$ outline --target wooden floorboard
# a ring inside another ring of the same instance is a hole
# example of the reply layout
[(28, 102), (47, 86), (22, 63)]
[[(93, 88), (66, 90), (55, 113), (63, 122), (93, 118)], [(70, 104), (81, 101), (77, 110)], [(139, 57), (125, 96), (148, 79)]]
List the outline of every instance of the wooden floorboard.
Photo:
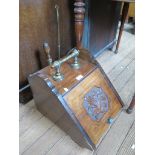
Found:
[(134, 74), (134, 70), (135, 66), (134, 68), (135, 65), (133, 60), (128, 66), (128, 68), (123, 71), (117, 78), (117, 79), (114, 80), (113, 83), (114, 86), (119, 93), (120, 91), (126, 84)]
[(59, 144), (58, 142), (47, 154), (48, 155), (90, 155), (93, 153), (90, 150), (83, 148), (80, 147), (73, 141), (72, 140), (69, 136), (65, 136), (64, 139), (61, 140)]
[(120, 146), (121, 145), (129, 130), (134, 121), (134, 113), (130, 114), (130, 115), (128, 114), (124, 111), (123, 111), (115, 122), (106, 136), (103, 140), (96, 152), (97, 154), (98, 155), (116, 155), (117, 151), (119, 150)]
[(34, 124), (34, 122), (36, 122), (42, 117), (44, 116), (34, 107), (30, 110), (28, 110), (30, 111), (26, 113), (19, 121), (20, 122), (19, 133), (20, 136)]
[(114, 66), (108, 74), (108, 76), (112, 82), (126, 69), (127, 69), (128, 65), (134, 60), (134, 54), (131, 52), (121, 61), (120, 62), (118, 65)]
[[(46, 155), (44, 154), (53, 155), (91, 155), (93, 152), (87, 149), (82, 148), (73, 141), (59, 126), (59, 121), (55, 124), (42, 115), (36, 108), (32, 99), (28, 104), (24, 105), (20, 104), (19, 109), (19, 124), (20, 136), (19, 134), (20, 151), (19, 149), (20, 154), (33, 155)], [(134, 91), (135, 83), (134, 84), (135, 76), (135, 72), (134, 68), (135, 63), (134, 52), (134, 36), (124, 31), (120, 48), (118, 54), (115, 54), (111, 51), (106, 51), (101, 55), (97, 59), (101, 65), (118, 92), (123, 101), (126, 106), (129, 105), (135, 90)], [(117, 118), (105, 135), (100, 145), (94, 154), (101, 155), (115, 155), (121, 151), (121, 149), (127, 140), (128, 134), (134, 121), (134, 112), (130, 115), (126, 114), (126, 112), (122, 111)], [(66, 126), (66, 130), (71, 130), (67, 125)], [(65, 124), (65, 117), (60, 118), (64, 120), (64, 126)]]
[(123, 89), (119, 92), (118, 92), (121, 97), (122, 100), (126, 106), (130, 106), (129, 105), (135, 92), (135, 81), (134, 83), (135, 79), (135, 75), (133, 75), (126, 84)]
[(116, 155), (134, 155), (135, 153), (135, 122), (134, 122), (131, 127), (127, 135), (119, 149)]
[[(112, 68), (118, 64), (130, 53), (132, 55), (134, 55), (134, 51), (133, 53), (135, 47), (134, 44), (134, 36), (126, 32), (124, 32), (122, 39), (123, 41), (123, 39), (125, 40), (122, 45), (122, 42), (121, 42), (118, 54), (113, 53), (115, 52), (108, 51), (103, 53), (101, 57), (100, 55), (97, 59), (98, 61), (104, 69), (105, 72), (108, 73), (109, 73), (111, 69), (112, 71)], [(110, 56), (108, 55), (107, 57), (107, 52), (111, 53), (110, 54)]]
[(25, 132), (19, 137), (20, 148), (19, 152), (22, 153), (24, 152), (29, 148), (43, 135), (44, 135), (45, 132), (55, 124), (53, 123), (49, 120), (43, 116), (41, 119), (36, 122), (34, 122), (34, 124)]
[(60, 129), (55, 125), (53, 127), (49, 128), (49, 130), (42, 136), (28, 149), (24, 152), (24, 155), (30, 155), (33, 151), (33, 154), (37, 154), (36, 155), (40, 154), (44, 154), (48, 153), (53, 146), (62, 139), (62, 136), (63, 138), (66, 134)]
[[(120, 61), (121, 61), (131, 52), (131, 48), (130, 50), (127, 50), (126, 53), (120, 53), (116, 55), (117, 54), (113, 54), (108, 60), (109, 61), (103, 62), (105, 61), (100, 61), (100, 63), (105, 70), (106, 73), (108, 74), (112, 69), (114, 67), (120, 63)], [(113, 63), (110, 62), (113, 61)]]
[(20, 102), (19, 107), (19, 120), (21, 120), (24, 116), (25, 114), (29, 112), (32, 108), (35, 108), (35, 105), (33, 100), (31, 100), (31, 101), (26, 104), (27, 105), (22, 105)]

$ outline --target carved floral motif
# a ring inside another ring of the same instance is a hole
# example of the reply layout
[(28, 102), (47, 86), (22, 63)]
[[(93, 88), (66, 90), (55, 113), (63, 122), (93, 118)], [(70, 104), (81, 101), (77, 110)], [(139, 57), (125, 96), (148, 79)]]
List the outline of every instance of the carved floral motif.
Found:
[(109, 107), (108, 102), (108, 98), (104, 91), (101, 89), (103, 88), (95, 87), (93, 88), (85, 95), (83, 105), (86, 111), (91, 118), (92, 120), (97, 121), (98, 121), (103, 118), (104, 114), (107, 112)]

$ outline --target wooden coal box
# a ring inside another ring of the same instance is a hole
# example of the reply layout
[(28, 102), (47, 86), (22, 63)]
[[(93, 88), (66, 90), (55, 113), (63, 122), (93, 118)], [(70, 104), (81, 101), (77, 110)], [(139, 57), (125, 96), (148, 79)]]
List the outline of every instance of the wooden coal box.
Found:
[(65, 62), (61, 67), (61, 71), (64, 75), (64, 80), (57, 82), (52, 79), (52, 76), (55, 72), (55, 70), (49, 66), (29, 76), (29, 82), (32, 90), (35, 103), (38, 110), (56, 124), (68, 134), (69, 134), (72, 139), (81, 146), (88, 148), (93, 150), (97, 148), (101, 141), (105, 133), (113, 122), (118, 113), (121, 111), (123, 104), (119, 96), (104, 72), (100, 65), (95, 61), (90, 61), (87, 59), (78, 59), (81, 65), (81, 69), (75, 69), (71, 68), (70, 62)]

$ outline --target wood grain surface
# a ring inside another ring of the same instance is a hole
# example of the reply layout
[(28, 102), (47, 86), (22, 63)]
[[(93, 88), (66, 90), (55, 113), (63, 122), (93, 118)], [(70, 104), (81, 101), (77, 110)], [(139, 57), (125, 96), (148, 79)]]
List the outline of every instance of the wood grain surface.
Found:
[(82, 75), (83, 77), (82, 79), (88, 74), (95, 68), (95, 65), (87, 61), (85, 61), (81, 59), (79, 59), (80, 65), (81, 63), (81, 68), (76, 70), (76, 69), (71, 68), (70, 64), (72, 63), (72, 60), (64, 63), (64, 64), (61, 65), (61, 73), (65, 74), (64, 75), (64, 80), (59, 82), (55, 81), (52, 79), (52, 75), (55, 73), (55, 69), (53, 68), (47, 67), (36, 73), (38, 73), (43, 74), (48, 76), (49, 79), (53, 84), (56, 88), (60, 94), (65, 94), (63, 93), (67, 92), (66, 90), (68, 89), (68, 91), (72, 88), (73, 87), (81, 80), (77, 80), (76, 77), (79, 77), (77, 76)]
[[(89, 136), (95, 145), (97, 145), (101, 138), (104, 132), (109, 126), (108, 122), (107, 124), (107, 119), (110, 117), (115, 117), (116, 115), (120, 110), (122, 106), (110, 87), (109, 86), (107, 82), (104, 78), (99, 69), (97, 69), (91, 73), (88, 77), (81, 82), (78, 86), (71, 90), (72, 91), (64, 96), (64, 97), (67, 102), (69, 106), (72, 110), (82, 126)], [(101, 87), (108, 96), (110, 108), (108, 111), (100, 121), (93, 121), (88, 115), (83, 107), (83, 102), (85, 94), (91, 90), (91, 89), (96, 86), (97, 87)]]
[(113, 46), (115, 42), (115, 39), (118, 25), (121, 7), (121, 3), (117, 3), (110, 0), (86, 0), (89, 1), (89, 5), (88, 20), (90, 19), (90, 21), (88, 23), (88, 30), (84, 30), (88, 33), (87, 34), (85, 33), (86, 36), (88, 36), (88, 49), (91, 53), (95, 57), (100, 54), (104, 51), (103, 49), (111, 48), (111, 44)]
[(82, 47), (82, 39), (84, 26), (85, 12), (85, 5), (84, 0), (73, 0), (75, 1), (74, 6), (74, 16), (75, 28), (76, 44), (77, 49), (81, 49)]
[[(81, 59), (79, 59), (81, 66), (80, 70), (75, 70), (70, 67), (71, 62), (67, 62), (61, 65), (61, 72), (64, 73), (65, 78), (63, 81), (59, 82), (54, 81), (51, 76), (56, 72), (53, 68), (47, 67), (36, 73), (31, 75), (29, 79), (30, 84), (34, 95), (34, 99), (36, 103), (38, 110), (44, 114), (50, 116), (51, 120), (55, 122), (60, 117), (58, 117), (61, 113), (61, 117), (64, 113), (58, 102), (57, 97), (58, 99), (58, 94), (56, 91), (56, 97), (53, 93), (49, 95), (51, 90), (52, 92), (56, 90), (63, 96), (61, 97), (65, 99), (66, 103), (60, 103), (70, 107), (71, 112), (73, 112), (76, 118), (82, 127), (93, 143), (96, 147), (97, 147), (102, 138), (105, 131), (109, 128), (109, 124), (107, 122), (108, 118), (110, 117), (114, 118), (119, 111), (120, 111), (122, 106), (121, 102), (115, 93), (106, 77), (97, 66), (95, 63)], [(109, 107), (108, 111), (104, 115), (99, 121), (95, 121), (91, 120), (90, 116), (87, 115), (87, 113), (83, 107), (83, 102), (84, 96), (94, 87), (101, 87), (105, 93), (108, 97)], [(45, 85), (43, 81), (46, 81), (46, 79), (51, 82), (51, 86)], [(76, 78), (79, 76), (83, 77), (79, 79)], [(62, 102), (64, 101), (59, 101)]]

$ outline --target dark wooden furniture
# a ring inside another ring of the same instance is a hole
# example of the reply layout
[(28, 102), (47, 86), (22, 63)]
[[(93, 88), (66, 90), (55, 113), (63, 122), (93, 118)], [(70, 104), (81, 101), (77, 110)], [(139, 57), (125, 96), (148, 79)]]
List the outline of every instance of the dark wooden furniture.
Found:
[(84, 26), (84, 22), (85, 6), (85, 2), (84, 4), (83, 0), (75, 0), (74, 7), (75, 5), (74, 12), (74, 17), (75, 17), (74, 19), (75, 23), (75, 27), (76, 41), (76, 45), (77, 49), (81, 49), (82, 47), (82, 38)]
[(84, 28), (84, 32), (82, 41), (83, 47), (89, 50), (92, 56), (96, 58), (98, 56), (107, 49), (112, 49), (116, 42), (116, 34), (118, 26), (119, 19), (120, 17), (121, 3), (117, 3), (111, 0), (85, 0), (86, 5), (85, 6), (86, 11), (85, 15)]
[[(55, 71), (55, 70), (49, 67), (49, 66), (29, 76), (29, 82), (32, 90), (35, 103), (38, 110), (54, 122), (58, 121), (63, 130), (66, 125), (72, 128), (72, 133), (68, 133), (74, 141), (76, 141), (80, 146), (89, 148), (93, 150), (97, 148), (103, 136), (105, 131), (109, 128), (118, 112), (121, 110), (123, 105), (121, 100), (114, 88), (106, 76), (106, 75), (102, 69), (96, 61), (88, 61), (91, 59), (80, 59), (81, 68), (77, 70), (72, 69), (69, 64), (71, 62), (67, 62), (63, 64), (61, 70), (64, 74), (65, 79), (63, 81), (59, 82), (54, 81), (51, 76)], [(67, 117), (67, 121), (61, 122), (60, 117), (65, 117), (63, 116)], [(61, 125), (65, 123), (65, 126)]]
[(124, 28), (124, 24), (126, 20), (128, 13), (129, 8), (129, 4), (132, 2), (134, 2), (134, 0), (112, 0), (123, 4), (122, 15), (121, 19), (121, 23), (119, 31), (119, 33), (116, 46), (115, 53), (118, 53), (118, 51), (121, 39), (122, 33)]
[(132, 113), (133, 110), (135, 106), (135, 95), (134, 95), (130, 104), (127, 110), (126, 110), (128, 114)]

